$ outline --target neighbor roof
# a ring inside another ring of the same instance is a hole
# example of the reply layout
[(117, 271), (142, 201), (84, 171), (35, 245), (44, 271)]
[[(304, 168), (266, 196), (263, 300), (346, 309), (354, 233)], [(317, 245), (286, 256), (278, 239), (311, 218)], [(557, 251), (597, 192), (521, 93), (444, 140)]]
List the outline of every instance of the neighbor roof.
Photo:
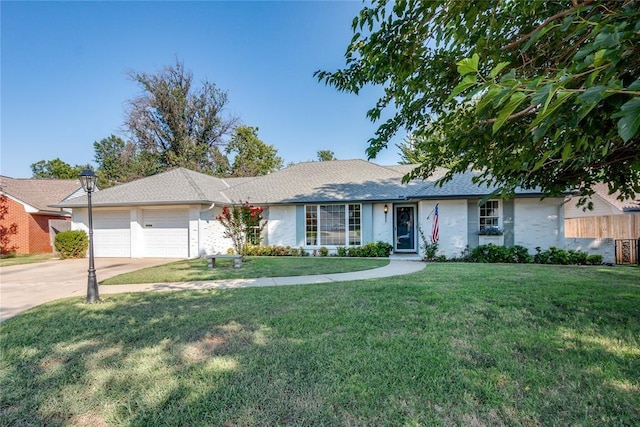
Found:
[(70, 196), (82, 187), (79, 180), (59, 179), (31, 179), (13, 178), (4, 176), (0, 176), (0, 190), (8, 196), (34, 208), (41, 213), (51, 213), (60, 214), (60, 209), (51, 209), (50, 205), (58, 202)]
[[(435, 182), (444, 176), (446, 169), (439, 168), (427, 180), (416, 179), (404, 184), (401, 179), (413, 169), (413, 165), (384, 166), (358, 159), (298, 163), (265, 176), (250, 178), (226, 178), (222, 179), (180, 168), (97, 192), (92, 197), (93, 206), (169, 205), (184, 204), (237, 203), (247, 201), (254, 204), (282, 204), (348, 201), (352, 202), (457, 197), (483, 197), (490, 194), (496, 189), (474, 184), (472, 180), (476, 173), (472, 172), (455, 175), (451, 181), (439, 187)], [(61, 203), (55, 206), (73, 207), (87, 206), (86, 196)], [(541, 194), (537, 191), (517, 190), (517, 194)]]
[(621, 200), (617, 197), (621, 194), (619, 192), (609, 193), (608, 185), (604, 183), (594, 185), (593, 189), (597, 195), (598, 195), (607, 202), (619, 210), (623, 212), (631, 212), (640, 211), (640, 199), (632, 200)]

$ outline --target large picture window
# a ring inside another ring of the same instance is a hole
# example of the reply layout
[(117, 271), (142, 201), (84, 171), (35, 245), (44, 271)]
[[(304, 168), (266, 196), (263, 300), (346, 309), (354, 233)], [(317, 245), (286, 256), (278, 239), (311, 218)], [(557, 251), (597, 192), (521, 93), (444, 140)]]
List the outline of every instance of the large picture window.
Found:
[(305, 206), (305, 213), (306, 223), (305, 227), (306, 233), (305, 241), (307, 246), (356, 246), (361, 244), (361, 205), (357, 204), (341, 205), (343, 204), (333, 204), (331, 205), (309, 205)]
[(480, 206), (479, 219), (480, 231), (483, 231), (487, 229), (495, 229), (499, 228), (499, 222), (500, 218), (499, 209), (499, 200), (490, 200)]

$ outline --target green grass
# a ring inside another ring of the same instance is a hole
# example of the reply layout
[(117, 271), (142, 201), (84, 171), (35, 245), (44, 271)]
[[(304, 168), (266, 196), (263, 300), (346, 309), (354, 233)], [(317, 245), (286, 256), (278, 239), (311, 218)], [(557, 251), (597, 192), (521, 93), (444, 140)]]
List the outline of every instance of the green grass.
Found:
[(5, 257), (0, 258), (0, 267), (25, 264), (37, 263), (47, 261), (53, 259), (54, 255), (50, 253), (45, 253), (41, 254), (20, 254), (15, 256)]
[(271, 277), (281, 277), (349, 272), (371, 269), (385, 266), (389, 264), (389, 259), (345, 258), (325, 257), (321, 258), (299, 257), (246, 257), (241, 268), (234, 268), (231, 259), (222, 259), (216, 260), (216, 267), (212, 269), (208, 267), (206, 259), (198, 259), (186, 260), (143, 269), (109, 278), (100, 283), (106, 285), (148, 283), (195, 281), (229, 279)]
[(86, 305), (77, 297), (38, 307), (0, 324), (0, 418), (2, 425), (380, 425), (385, 426), (478, 425), (542, 425), (627, 426), (640, 424), (640, 270), (636, 268), (432, 263), (419, 273), (394, 278), (302, 286), (109, 295), (102, 304)]

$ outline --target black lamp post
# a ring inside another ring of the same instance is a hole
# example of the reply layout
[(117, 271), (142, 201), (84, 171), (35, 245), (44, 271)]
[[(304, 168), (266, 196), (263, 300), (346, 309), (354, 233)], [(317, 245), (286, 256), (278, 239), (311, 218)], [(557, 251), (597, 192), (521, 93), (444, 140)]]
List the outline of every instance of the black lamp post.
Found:
[(80, 180), (84, 190), (87, 192), (88, 198), (88, 215), (89, 237), (89, 258), (88, 281), (87, 294), (86, 303), (92, 303), (100, 301), (94, 264), (93, 241), (92, 205), (91, 198), (91, 193), (95, 190), (96, 186), (97, 177), (93, 171), (89, 169), (84, 169), (80, 175)]

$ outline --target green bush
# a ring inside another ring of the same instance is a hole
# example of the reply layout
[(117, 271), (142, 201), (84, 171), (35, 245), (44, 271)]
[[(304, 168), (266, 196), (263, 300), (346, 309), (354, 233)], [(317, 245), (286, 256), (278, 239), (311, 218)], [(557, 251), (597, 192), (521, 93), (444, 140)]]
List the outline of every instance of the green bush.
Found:
[(488, 263), (512, 263), (516, 261), (513, 253), (510, 248), (503, 246), (489, 244), (487, 245), (481, 245), (473, 248), (469, 256), (469, 262)]
[(529, 253), (527, 248), (520, 245), (516, 245), (508, 249), (512, 252), (513, 258), (512, 262), (517, 263), (529, 263), (533, 262), (533, 257)]
[(388, 257), (390, 254), (393, 248), (391, 244), (380, 241), (375, 243), (371, 242), (361, 246), (353, 246), (348, 248), (338, 247), (337, 252), (338, 256), (359, 257)]
[[(368, 243), (362, 246), (340, 247), (336, 247), (337, 256), (344, 257), (388, 257), (392, 249), (392, 245), (385, 242), (377, 242), (375, 243)], [(296, 248), (292, 248), (288, 246), (263, 246), (245, 245), (245, 251), (247, 256), (299, 256), (304, 257), (312, 254), (302, 247)], [(312, 253), (318, 254), (322, 257), (329, 256), (329, 249), (325, 247), (321, 247)]]
[(586, 260), (586, 264), (591, 265), (599, 265), (603, 264), (603, 255), (594, 254), (592, 255), (588, 255)]
[(598, 255), (589, 255), (585, 252), (573, 250), (567, 250), (554, 247), (544, 250), (539, 247), (536, 248), (536, 254), (532, 257), (528, 252), (527, 248), (517, 245), (510, 247), (498, 246), (491, 244), (479, 246), (470, 251), (469, 254), (463, 253), (461, 260), (472, 262), (489, 263), (527, 263), (573, 265), (596, 265), (602, 263), (602, 256)]
[(88, 237), (84, 230), (70, 230), (58, 233), (55, 237), (54, 244), (56, 251), (62, 259), (75, 258), (81, 258), (85, 257), (89, 244)]
[(536, 249), (537, 253), (534, 257), (534, 262), (541, 264), (579, 265), (585, 265), (590, 264), (589, 259), (591, 256), (593, 262), (597, 263), (598, 259), (602, 263), (602, 256), (598, 255), (589, 255), (585, 252), (573, 250), (566, 250), (555, 247), (551, 247), (547, 250), (542, 250), (538, 246)]

